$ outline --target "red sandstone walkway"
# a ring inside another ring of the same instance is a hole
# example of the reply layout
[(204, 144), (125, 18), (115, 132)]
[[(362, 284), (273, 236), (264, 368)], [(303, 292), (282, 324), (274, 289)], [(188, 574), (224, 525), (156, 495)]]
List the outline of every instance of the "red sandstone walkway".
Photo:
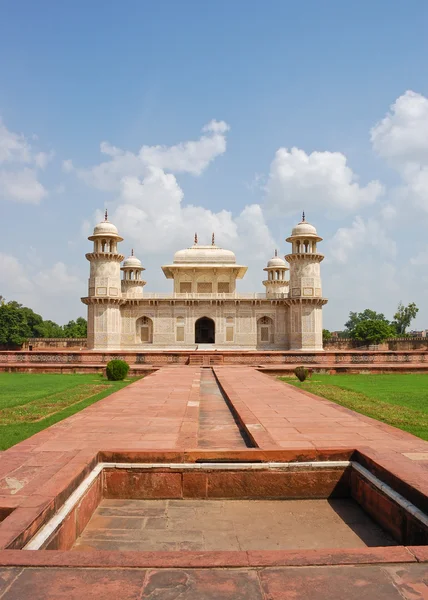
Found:
[[(162, 369), (2, 453), (0, 457), (0, 520), (13, 508), (17, 509), (0, 523), (0, 549), (17, 542), (23, 526), (61, 506), (68, 488), (82, 470), (93, 468), (97, 451), (129, 450), (197, 450), (198, 441), (209, 439), (208, 432), (199, 432), (200, 422), (209, 420), (209, 402), (205, 408), (205, 418), (200, 420), (201, 370), (197, 367), (171, 367)], [(146, 569), (136, 560), (135, 569), (84, 569), (85, 561), (92, 562), (80, 553), (31, 551), (32, 563), (47, 554), (53, 568), (0, 568), (0, 600), (106, 598), (166, 600), (213, 600), (252, 599), (275, 600), (356, 598), (363, 600), (428, 599), (428, 563), (416, 564), (415, 555), (404, 550), (406, 564), (366, 566), (251, 568), (251, 564), (242, 569)], [(422, 493), (428, 496), (428, 443), (414, 437), (272, 379), (248, 367), (217, 367), (215, 371), (220, 382), (243, 422), (260, 448), (277, 452), (276, 459), (290, 460), (297, 456), (314, 458), (317, 452), (326, 449), (359, 448)], [(22, 564), (22, 557), (15, 563), (10, 550), (0, 552), (0, 565)], [(247, 557), (241, 564), (236, 554), (229, 567), (248, 565)], [(428, 551), (422, 549), (418, 552), (419, 560), (428, 560)], [(221, 450), (212, 450), (211, 456), (222, 456)], [(251, 456), (252, 449), (238, 450)], [(220, 431), (216, 440), (223, 444)], [(73, 553), (75, 563), (66, 557)], [(230, 445), (234, 442), (226, 436)]]

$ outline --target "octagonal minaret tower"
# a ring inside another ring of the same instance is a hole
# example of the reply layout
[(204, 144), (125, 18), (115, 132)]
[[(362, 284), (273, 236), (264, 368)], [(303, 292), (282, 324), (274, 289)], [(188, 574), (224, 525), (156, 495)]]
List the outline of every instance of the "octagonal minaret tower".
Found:
[(285, 274), (289, 269), (285, 261), (278, 256), (277, 250), (275, 250), (275, 256), (268, 261), (267, 265), (264, 269), (267, 273), (267, 279), (262, 282), (266, 289), (266, 297), (271, 297), (280, 296), (288, 293), (288, 282), (285, 278)]
[(322, 306), (328, 302), (322, 296), (322, 291), (320, 269), (320, 264), (325, 255), (318, 253), (317, 245), (322, 239), (317, 233), (316, 228), (307, 222), (303, 213), (301, 222), (293, 228), (292, 233), (285, 241), (292, 243), (292, 253), (284, 257), (290, 265), (289, 300), (290, 314), (289, 328), (290, 350), (318, 351), (323, 349), (322, 338)]
[(121, 289), (120, 264), (125, 257), (118, 252), (117, 244), (124, 239), (119, 236), (117, 228), (108, 221), (107, 210), (104, 221), (95, 226), (93, 234), (88, 239), (93, 242), (93, 251), (85, 255), (90, 264), (90, 273), (88, 287), (88, 296), (82, 300), (88, 307), (88, 349), (95, 349), (100, 348), (107, 349), (120, 349), (121, 322), (120, 307), (122, 294)]
[(146, 283), (141, 276), (143, 271), (145, 270), (140, 260), (134, 256), (134, 250), (132, 249), (130, 256), (124, 260), (121, 270), (123, 273), (123, 278), (121, 282), (122, 295), (127, 298), (138, 298), (143, 296), (143, 288)]

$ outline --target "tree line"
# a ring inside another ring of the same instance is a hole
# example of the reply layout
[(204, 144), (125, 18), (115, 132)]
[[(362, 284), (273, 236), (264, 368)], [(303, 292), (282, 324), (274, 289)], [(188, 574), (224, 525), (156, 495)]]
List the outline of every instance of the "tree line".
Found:
[(20, 346), (30, 338), (36, 337), (43, 338), (85, 338), (87, 335), (87, 321), (81, 317), (70, 321), (64, 325), (60, 325), (50, 320), (45, 320), (31, 309), (13, 300), (7, 302), (4, 297), (0, 296), (0, 345), (12, 347)]
[[(370, 309), (365, 309), (362, 313), (350, 312), (348, 320), (345, 324), (345, 330), (338, 333), (340, 338), (350, 338), (368, 344), (378, 344), (389, 338), (400, 337), (404, 337), (408, 335), (406, 331), (409, 327), (411, 322), (416, 316), (419, 310), (414, 302), (405, 306), (400, 302), (394, 315), (391, 321), (387, 319), (383, 313), (378, 313)], [(323, 330), (323, 336), (324, 340), (331, 339), (332, 335), (329, 330)]]

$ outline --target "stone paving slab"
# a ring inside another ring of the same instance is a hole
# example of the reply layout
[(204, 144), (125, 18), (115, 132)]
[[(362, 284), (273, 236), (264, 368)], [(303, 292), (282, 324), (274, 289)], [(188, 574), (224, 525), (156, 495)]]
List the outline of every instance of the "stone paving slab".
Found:
[(336, 600), (344, 598), (352, 600), (426, 600), (428, 596), (428, 566), (420, 564), (394, 566), (320, 567), (245, 569), (74, 569), (48, 568), (0, 569), (0, 582), (6, 582), (1, 595), (2, 600), (21, 600), (26, 597), (35, 600), (69, 600), (117, 598), (124, 600), (323, 600)]
[(136, 550), (151, 551), (182, 550), (218, 551), (241, 550), (272, 550), (330, 548), (357, 548), (369, 546), (388, 546), (397, 544), (364, 513), (357, 503), (350, 499), (332, 499), (328, 500), (294, 500), (280, 501), (258, 500), (193, 500), (123, 501), (119, 506), (115, 500), (102, 500), (82, 534), (73, 545), (74, 550)]

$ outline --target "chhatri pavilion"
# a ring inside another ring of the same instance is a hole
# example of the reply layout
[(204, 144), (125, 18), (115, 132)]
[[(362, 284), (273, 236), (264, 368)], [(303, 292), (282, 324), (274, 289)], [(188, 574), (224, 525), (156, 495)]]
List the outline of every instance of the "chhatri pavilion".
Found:
[(238, 293), (237, 281), (245, 276), (247, 267), (237, 263), (234, 252), (216, 246), (213, 234), (210, 246), (199, 244), (196, 234), (193, 246), (176, 252), (171, 263), (161, 267), (165, 277), (172, 280), (172, 293), (146, 293), (142, 274), (145, 269), (133, 252), (127, 259), (119, 252), (118, 244), (123, 241), (116, 227), (108, 221), (106, 211), (105, 220), (98, 224), (89, 238), (93, 243), (93, 251), (85, 255), (90, 263), (90, 271), (88, 295), (81, 300), (88, 306), (88, 348), (96, 350), (199, 349), (216, 349), (322, 351), (322, 307), (327, 301), (322, 295), (320, 264), (324, 257), (318, 250), (317, 245), (322, 239), (314, 227), (303, 218), (293, 229), (286, 241), (291, 244), (291, 252), (282, 259), (277, 254), (267, 262), (264, 279), (265, 293)]

